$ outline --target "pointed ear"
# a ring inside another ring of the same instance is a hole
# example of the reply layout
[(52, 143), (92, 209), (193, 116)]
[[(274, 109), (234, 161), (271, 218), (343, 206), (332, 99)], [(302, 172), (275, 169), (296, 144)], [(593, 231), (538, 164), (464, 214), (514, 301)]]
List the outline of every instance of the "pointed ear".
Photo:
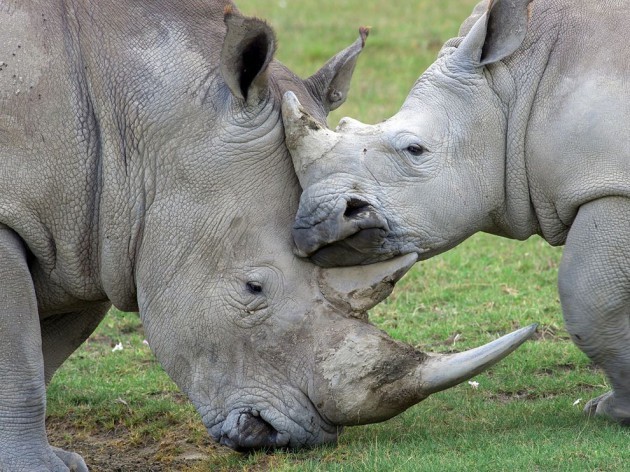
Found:
[(510, 55), (518, 49), (526, 36), (529, 17), (529, 5), (532, 0), (496, 0), (491, 3), (488, 20), (486, 37), (481, 56), (481, 65), (484, 65), (496, 62)]
[(330, 268), (320, 269), (319, 286), (322, 293), (329, 302), (341, 308), (345, 311), (349, 311), (359, 316), (382, 301), (390, 295), (395, 285), (417, 260), (417, 253), (408, 254), (386, 261), (363, 266)]
[(368, 27), (360, 27), (360, 37), (351, 45), (333, 57), (317, 72), (305, 81), (306, 85), (315, 98), (319, 99), (323, 105), (326, 113), (335, 109), (345, 102), (350, 85), (352, 75), (359, 55), (364, 47), (369, 31)]
[(225, 11), (224, 19), (227, 29), (221, 53), (220, 71), (224, 79), (234, 96), (247, 101), (256, 100), (268, 93), (268, 84), (267, 69), (274, 56), (276, 45), (275, 35), (271, 27), (261, 20), (254, 18), (248, 18), (241, 15), (228, 6)]
[(528, 5), (533, 0), (489, 0), (488, 9), (477, 21), (472, 27), (454, 54), (460, 64), (469, 68), (476, 68), (497, 62), (514, 53), (521, 45), (526, 35), (529, 17)]

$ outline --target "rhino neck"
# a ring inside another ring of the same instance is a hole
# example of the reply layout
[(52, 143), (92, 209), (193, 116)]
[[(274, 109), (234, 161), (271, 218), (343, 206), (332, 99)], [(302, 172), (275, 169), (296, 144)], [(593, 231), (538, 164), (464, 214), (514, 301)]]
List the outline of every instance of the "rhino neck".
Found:
[[(85, 78), (84, 94), (92, 112), (96, 137), (98, 161), (92, 180), (97, 181), (96, 190), (98, 211), (93, 223), (97, 233), (95, 245), (100, 282), (107, 297), (119, 308), (137, 312), (136, 262), (144, 231), (146, 215), (154, 201), (159, 186), (168, 179), (169, 159), (180, 158), (178, 138), (190, 121), (200, 116), (200, 102), (213, 99), (207, 95), (216, 92), (216, 73), (209, 74), (210, 64), (217, 61), (220, 41), (224, 31), (221, 14), (180, 17), (189, 13), (178, 7), (168, 11), (147, 11), (162, 8), (151, 2), (140, 2), (133, 10), (111, 3), (89, 4), (90, 12), (78, 10), (73, 15), (77, 33), (76, 48), (80, 50), (82, 74)], [(201, 37), (186, 40), (191, 34)], [(196, 22), (195, 27), (190, 27), (189, 22)]]
[(629, 196), (630, 192), (627, 158), (628, 152), (627, 129), (628, 77), (625, 31), (619, 20), (628, 14), (628, 2), (620, 2), (613, 8), (605, 2), (580, 2), (580, 8), (568, 0), (555, 0), (544, 2), (533, 2), (531, 15), (532, 33), (527, 56), (525, 51), (513, 61), (512, 68), (526, 77), (536, 76), (534, 97), (528, 105), (529, 118), (527, 123), (524, 152), (528, 178), (531, 185), (530, 199), (540, 225), (539, 234), (552, 245), (563, 245), (573, 222), (582, 204), (607, 196)]
[[(73, 84), (73, 107), (79, 120), (68, 127), (74, 126), (75, 132), (83, 138), (81, 148), (77, 150), (77, 157), (85, 160), (84, 175), (79, 177), (85, 184), (80, 190), (89, 194), (90, 207), (83, 220), (77, 223), (88, 230), (86, 257), (81, 261), (83, 274), (89, 273), (97, 282), (101, 292), (119, 308), (130, 310), (134, 309), (135, 290), (133, 286), (132, 253), (136, 219), (131, 207), (137, 206), (142, 200), (137, 201), (130, 193), (130, 179), (126, 148), (127, 136), (121, 132), (126, 120), (118, 118), (109, 105), (112, 100), (121, 100), (113, 90), (106, 91), (108, 76), (120, 73), (118, 68), (112, 68), (109, 60), (103, 58), (115, 58), (115, 42), (105, 33), (104, 12), (98, 7), (89, 12), (85, 11), (85, 6), (64, 3), (61, 17), (64, 27), (64, 47), (68, 54), (68, 65)], [(96, 37), (101, 38), (98, 47), (94, 41)], [(78, 185), (75, 180), (67, 185)]]
[(541, 224), (539, 218), (539, 210), (533, 197), (531, 174), (528, 170), (527, 161), (528, 146), (527, 133), (534, 105), (537, 98), (540, 83), (547, 69), (555, 38), (557, 34), (557, 28), (543, 23), (540, 17), (544, 16), (533, 11), (527, 35), (521, 47), (512, 55), (502, 61), (489, 65), (485, 71), (488, 83), (501, 100), (507, 120), (505, 148), (504, 189), (504, 203), (492, 216), (494, 227), (488, 232), (514, 239), (523, 240), (535, 234), (542, 234)]

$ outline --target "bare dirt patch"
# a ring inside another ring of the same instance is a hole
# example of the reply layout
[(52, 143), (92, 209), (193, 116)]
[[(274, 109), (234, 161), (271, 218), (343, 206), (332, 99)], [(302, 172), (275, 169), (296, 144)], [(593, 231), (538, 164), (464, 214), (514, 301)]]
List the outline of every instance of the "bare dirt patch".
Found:
[(148, 438), (139, 442), (132, 440), (125, 429), (111, 432), (78, 430), (70, 424), (58, 419), (49, 419), (47, 426), (49, 440), (52, 445), (77, 452), (83, 456), (91, 472), (179, 472), (188, 470), (208, 459), (235, 453), (213, 443), (209, 437), (200, 443), (188, 439), (188, 428), (175, 426), (165, 437), (158, 441)]

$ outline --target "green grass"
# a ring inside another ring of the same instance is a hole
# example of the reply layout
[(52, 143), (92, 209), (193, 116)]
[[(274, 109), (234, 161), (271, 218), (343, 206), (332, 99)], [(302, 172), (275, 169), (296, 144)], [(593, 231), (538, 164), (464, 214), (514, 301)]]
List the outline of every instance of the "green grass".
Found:
[[(430, 351), (460, 350), (484, 343), (514, 328), (540, 322), (538, 337), (478, 378), (478, 390), (466, 383), (433, 396), (399, 416), (381, 424), (347, 429), (341, 436), (339, 445), (294, 453), (240, 455), (212, 445), (194, 409), (163, 372), (143, 341), (142, 328), (137, 315), (112, 311), (93, 336), (61, 369), (49, 387), (48, 424), (53, 444), (70, 447), (83, 454), (94, 471), (205, 470), (344, 471), (364, 470), (403, 471), (532, 471), (627, 471), (630, 430), (603, 421), (584, 417), (580, 411), (587, 400), (608, 390), (605, 378), (571, 342), (565, 333), (556, 288), (557, 269), (561, 252), (537, 238), (516, 242), (479, 234), (452, 251), (417, 265), (402, 281), (391, 298), (371, 311), (372, 319), (393, 336)], [(328, 58), (355, 39), (360, 25), (371, 25), (372, 32), (356, 70), (350, 98), (329, 120), (332, 126), (345, 114), (373, 123), (395, 113), (417, 76), (434, 58), (443, 41), (453, 35), (476, 2), (472, 0), (382, 2), (375, 0), (322, 0), (304, 3), (291, 0), (239, 0), (241, 11), (268, 19), (279, 36), (278, 58), (303, 77), (310, 75)], [(122, 342), (124, 350), (111, 352), (117, 342)]]

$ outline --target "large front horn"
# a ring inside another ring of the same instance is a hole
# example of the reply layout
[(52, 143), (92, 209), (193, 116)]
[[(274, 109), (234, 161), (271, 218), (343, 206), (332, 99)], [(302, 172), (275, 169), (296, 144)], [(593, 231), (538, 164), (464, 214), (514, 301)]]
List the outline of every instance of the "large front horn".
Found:
[(456, 385), (480, 373), (505, 357), (517, 348), (534, 333), (539, 324), (535, 323), (506, 335), (480, 347), (459, 353), (440, 355), (430, 355), (419, 369), (419, 374), (422, 378), (423, 388), (429, 394), (444, 390)]
[(457, 354), (426, 354), (410, 346), (395, 340), (368, 322), (365, 311), (388, 296), (394, 285), (417, 260), (416, 254), (407, 254), (387, 261), (359, 267), (324, 269), (320, 272), (319, 283), (323, 296), (332, 304), (338, 308), (339, 312), (316, 318), (311, 331), (318, 339), (312, 400), (322, 415), (334, 425), (355, 425), (382, 421), (398, 414), (435, 392), (449, 388), (476, 375), (510, 354), (535, 332), (536, 323), (477, 348)]
[[(451, 387), (472, 377), (494, 364), (512, 352), (535, 332), (536, 324), (518, 330), (478, 348), (455, 354), (425, 354), (407, 345), (394, 340), (370, 324), (357, 321), (351, 327), (349, 319), (347, 323), (339, 322), (337, 327), (340, 331), (333, 335), (329, 332), (323, 342), (326, 346), (318, 356), (316, 397), (314, 399), (319, 411), (331, 422), (338, 425), (357, 425), (383, 421), (398, 414), (436, 392)], [(334, 344), (329, 343), (334, 338)]]

